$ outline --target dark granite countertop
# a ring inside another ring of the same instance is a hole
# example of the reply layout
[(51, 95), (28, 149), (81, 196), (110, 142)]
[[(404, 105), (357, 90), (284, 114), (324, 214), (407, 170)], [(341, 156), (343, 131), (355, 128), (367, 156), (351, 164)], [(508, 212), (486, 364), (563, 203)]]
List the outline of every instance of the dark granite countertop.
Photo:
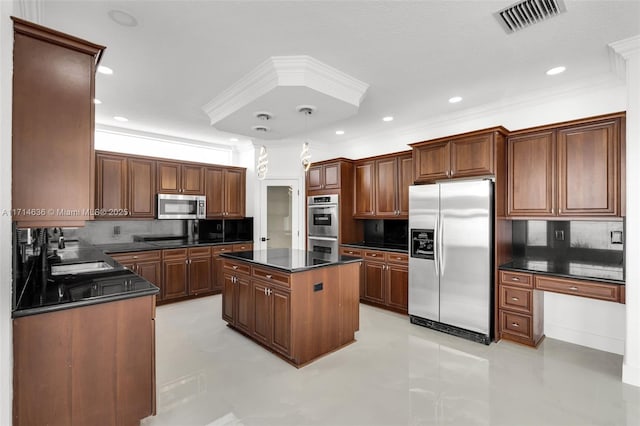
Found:
[(367, 242), (359, 242), (357, 243), (344, 243), (340, 245), (342, 246), (349, 247), (387, 251), (402, 253), (408, 253), (408, 249), (406, 245), (392, 244), (385, 243)]
[(565, 261), (521, 258), (517, 258), (505, 264), (500, 265), (499, 269), (542, 274), (567, 278), (580, 279), (624, 285), (624, 269), (622, 265), (616, 264), (601, 264), (597, 263), (580, 261)]
[(199, 246), (211, 246), (237, 244), (250, 244), (254, 242), (252, 240), (246, 241), (224, 241), (226, 242), (203, 240), (179, 239), (169, 239), (167, 240), (163, 240), (140, 242), (95, 245), (94, 247), (102, 250), (106, 253), (119, 253), (139, 251), (158, 250), (162, 249), (181, 248)]
[(356, 257), (342, 255), (311, 252), (302, 250), (284, 249), (269, 249), (267, 250), (256, 250), (250, 251), (225, 253), (221, 254), (222, 257), (249, 262), (255, 264), (278, 269), (293, 273), (305, 271), (314, 268), (357, 262), (363, 260)]

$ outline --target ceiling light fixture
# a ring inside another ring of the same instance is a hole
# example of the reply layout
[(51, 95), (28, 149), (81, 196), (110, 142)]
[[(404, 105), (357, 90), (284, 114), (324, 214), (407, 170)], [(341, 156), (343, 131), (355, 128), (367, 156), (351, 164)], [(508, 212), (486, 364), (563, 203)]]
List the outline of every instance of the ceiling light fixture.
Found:
[(102, 104), (102, 101), (96, 98), (94, 98), (93, 103), (97, 105)]
[(127, 122), (129, 121), (126, 117), (120, 116), (114, 116), (113, 119), (120, 122)]
[(258, 126), (252, 126), (252, 129), (257, 132), (267, 133), (270, 129), (269, 127), (260, 125), (256, 125)]
[(108, 75), (112, 75), (113, 74), (113, 70), (112, 69), (108, 67), (103, 65), (99, 65), (97, 69), (98, 72), (102, 74)]
[(134, 27), (138, 25), (138, 21), (134, 16), (127, 12), (120, 10), (110, 10), (108, 13), (109, 18), (118, 24), (123, 26), (130, 27)]
[(268, 169), (268, 154), (265, 145), (261, 146), (258, 158), (258, 162), (256, 168), (256, 175), (259, 180), (264, 180), (266, 176)]
[(270, 114), (272, 113), (261, 111), (263, 112), (258, 112), (254, 113), (255, 117), (259, 119), (259, 120), (266, 121), (273, 119), (273, 114)]
[(381, 119), (385, 122), (389, 122), (394, 120), (394, 117), (390, 116), (386, 116)]
[(547, 75), (556, 75), (562, 73), (566, 70), (566, 67), (562, 66), (558, 66), (550, 69), (547, 71), (546, 72)]
[[(302, 150), (300, 156), (301, 163), (305, 173), (308, 172), (311, 165), (311, 156), (309, 147), (310, 141), (309, 139), (305, 139), (303, 143)], [(305, 134), (308, 126), (308, 118), (313, 114), (316, 109), (316, 107), (309, 105), (302, 105), (297, 107), (297, 111), (305, 115)]]
[(230, 138), (229, 141), (232, 142), (237, 142), (240, 140), (237, 138)]
[(345, 133), (345, 131), (343, 130), (338, 130), (334, 133), (337, 135), (344, 135)]
[(451, 103), (457, 103), (461, 101), (462, 101), (463, 98), (459, 96), (455, 96), (450, 98), (449, 98), (448, 102)]

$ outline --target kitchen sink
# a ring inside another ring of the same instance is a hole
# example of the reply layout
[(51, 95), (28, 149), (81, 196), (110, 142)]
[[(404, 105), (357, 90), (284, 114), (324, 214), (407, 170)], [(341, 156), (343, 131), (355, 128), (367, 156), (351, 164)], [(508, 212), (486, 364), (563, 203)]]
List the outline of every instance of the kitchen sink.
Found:
[(52, 275), (56, 276), (60, 275), (77, 274), (93, 272), (99, 272), (107, 270), (113, 269), (113, 266), (103, 261), (97, 261), (93, 262), (88, 262), (76, 263), (64, 264), (52, 265), (51, 270)]

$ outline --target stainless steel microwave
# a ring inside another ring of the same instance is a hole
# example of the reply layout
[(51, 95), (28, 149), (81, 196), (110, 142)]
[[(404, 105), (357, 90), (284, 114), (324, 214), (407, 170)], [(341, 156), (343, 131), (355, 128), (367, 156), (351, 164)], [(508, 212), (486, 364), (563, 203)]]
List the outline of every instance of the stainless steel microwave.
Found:
[(199, 195), (157, 194), (157, 219), (206, 219), (206, 197)]

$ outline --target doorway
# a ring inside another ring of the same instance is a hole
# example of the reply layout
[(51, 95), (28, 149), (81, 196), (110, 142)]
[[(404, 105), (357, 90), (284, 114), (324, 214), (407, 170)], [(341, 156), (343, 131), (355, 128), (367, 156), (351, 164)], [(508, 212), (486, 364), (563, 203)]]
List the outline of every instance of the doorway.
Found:
[(260, 212), (260, 236), (258, 243), (260, 250), (281, 248), (300, 249), (300, 206), (299, 183), (297, 179), (266, 179), (261, 181)]

